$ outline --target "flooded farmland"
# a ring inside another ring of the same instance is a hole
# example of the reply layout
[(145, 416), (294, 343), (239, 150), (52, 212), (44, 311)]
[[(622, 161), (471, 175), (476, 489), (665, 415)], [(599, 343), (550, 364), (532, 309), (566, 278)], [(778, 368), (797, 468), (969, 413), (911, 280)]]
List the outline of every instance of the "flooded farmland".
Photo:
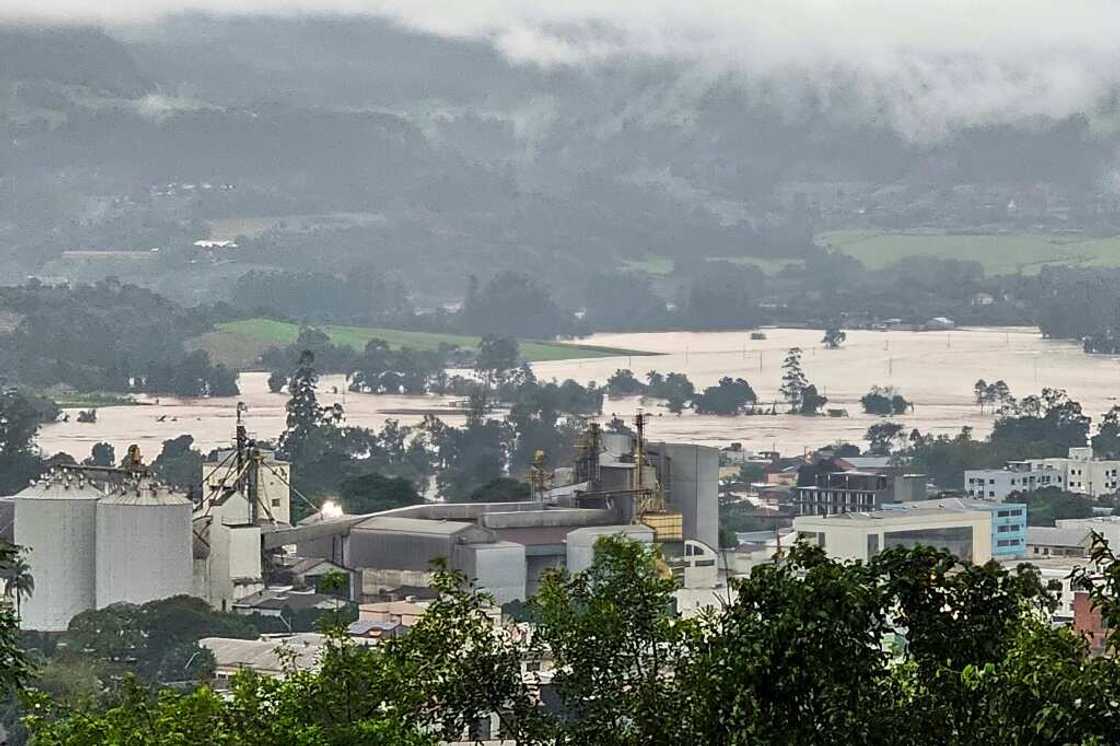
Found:
[[(983, 436), (990, 430), (993, 417), (978, 411), (971, 390), (976, 379), (1005, 380), (1017, 397), (1048, 387), (1066, 388), (1094, 419), (1113, 405), (1120, 390), (1120, 363), (1115, 356), (1086, 356), (1075, 343), (1042, 339), (1035, 328), (989, 328), (931, 332), (848, 331), (847, 341), (836, 351), (823, 348), (820, 330), (769, 329), (764, 340), (751, 340), (748, 332), (598, 334), (580, 342), (660, 353), (654, 356), (616, 357), (536, 363), (538, 377), (603, 382), (617, 368), (629, 368), (641, 378), (649, 370), (685, 372), (698, 387), (710, 385), (724, 375), (747, 378), (763, 403), (778, 400), (783, 356), (790, 347), (802, 347), (805, 375), (829, 398), (828, 409), (846, 409), (847, 417), (752, 416), (726, 417), (670, 414), (656, 403), (636, 399), (606, 400), (603, 417), (631, 415), (641, 408), (658, 416), (650, 425), (651, 437), (719, 445), (738, 440), (751, 450), (770, 449), (792, 452), (840, 440), (862, 443), (863, 432), (879, 418), (863, 414), (858, 400), (874, 385), (892, 386), (916, 404), (913, 412), (893, 419), (926, 432), (955, 432), (966, 424)], [(131, 443), (138, 443), (148, 459), (158, 454), (163, 440), (189, 432), (203, 450), (228, 444), (233, 432), (236, 398), (188, 399), (144, 398), (145, 406), (101, 408), (96, 424), (58, 423), (44, 427), (38, 440), (45, 453), (64, 451), (83, 459), (97, 441), (111, 442), (120, 454)], [(349, 424), (378, 427), (389, 417), (408, 423), (418, 422), (427, 410), (443, 411), (448, 422), (461, 422), (461, 415), (446, 413), (454, 401), (438, 396), (377, 396), (346, 392), (343, 376), (323, 376), (320, 389), (323, 402), (343, 402)], [(245, 373), (239, 379), (251, 429), (259, 438), (273, 438), (284, 429), (286, 395), (269, 393), (266, 373)]]

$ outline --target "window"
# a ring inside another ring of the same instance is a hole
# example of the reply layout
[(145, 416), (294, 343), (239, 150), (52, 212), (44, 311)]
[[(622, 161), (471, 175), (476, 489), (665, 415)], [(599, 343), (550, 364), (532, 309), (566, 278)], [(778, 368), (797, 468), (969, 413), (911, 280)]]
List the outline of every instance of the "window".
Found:
[(1002, 510), (998, 511), (997, 515), (1002, 518), (1009, 517), (1012, 513), (1008, 510)]
[(927, 529), (888, 532), (884, 534), (883, 544), (885, 548), (900, 547), (909, 548), (917, 546), (925, 546), (947, 550), (960, 559), (971, 560), (973, 549), (973, 530), (969, 527), (948, 527), (950, 528)]
[(995, 479), (993, 478), (994, 479), (989, 479), (989, 483), (990, 485), (994, 485), (995, 483)]
[(1002, 525), (998, 527), (998, 533), (1005, 533), (1017, 530), (1019, 526), (1011, 525)]
[(876, 534), (869, 534), (867, 537), (867, 557), (869, 559), (875, 556), (879, 553), (879, 536)]
[(271, 506), (274, 507), (279, 507), (280, 505), (280, 500), (277, 498), (275, 498), (271, 500)]
[(989, 491), (988, 496), (991, 497), (995, 497), (995, 492), (993, 491)]

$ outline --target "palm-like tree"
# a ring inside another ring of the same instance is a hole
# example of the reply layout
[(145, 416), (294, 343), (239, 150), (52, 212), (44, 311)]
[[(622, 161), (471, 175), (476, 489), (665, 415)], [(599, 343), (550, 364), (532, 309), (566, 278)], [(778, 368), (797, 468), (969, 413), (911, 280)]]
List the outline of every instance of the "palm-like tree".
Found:
[(23, 599), (31, 597), (34, 593), (35, 585), (30, 566), (24, 556), (26, 550), (21, 550), (11, 561), (9, 565), (3, 570), (4, 595), (9, 598), (15, 597), (17, 620), (21, 619), (21, 604)]

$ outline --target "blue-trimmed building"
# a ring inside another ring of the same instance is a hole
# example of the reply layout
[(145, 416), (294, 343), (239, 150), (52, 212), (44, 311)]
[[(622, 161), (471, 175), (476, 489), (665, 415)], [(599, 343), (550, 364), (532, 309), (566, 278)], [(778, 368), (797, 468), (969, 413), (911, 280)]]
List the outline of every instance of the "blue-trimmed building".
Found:
[(1027, 505), (1020, 503), (985, 503), (981, 501), (969, 501), (971, 507), (985, 506), (992, 512), (992, 556), (996, 561), (1026, 556), (1027, 546)]

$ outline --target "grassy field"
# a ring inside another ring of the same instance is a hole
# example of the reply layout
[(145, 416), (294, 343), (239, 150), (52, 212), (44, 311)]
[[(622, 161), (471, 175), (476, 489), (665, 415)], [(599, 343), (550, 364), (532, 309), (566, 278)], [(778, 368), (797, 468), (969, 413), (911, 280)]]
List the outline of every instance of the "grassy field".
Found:
[(725, 261), (733, 264), (755, 266), (764, 273), (768, 275), (774, 275), (780, 272), (786, 267), (791, 265), (797, 267), (802, 267), (805, 262), (801, 259), (787, 259), (752, 257), (717, 257), (713, 258), (709, 258), (708, 261)]
[(133, 406), (139, 403), (131, 397), (120, 394), (104, 392), (80, 392), (32, 391), (32, 395), (52, 400), (61, 409), (82, 408), (95, 408), (115, 406)]
[[(197, 338), (192, 346), (208, 350), (213, 358), (232, 366), (243, 368), (251, 366), (267, 347), (288, 345), (296, 340), (301, 326), (294, 323), (261, 318), (219, 323), (217, 330)], [(434, 349), (442, 343), (463, 347), (477, 347), (480, 338), (471, 336), (335, 325), (321, 326), (335, 344), (344, 344), (360, 350), (373, 338), (383, 339), (392, 347), (408, 346), (417, 349)], [(543, 361), (628, 355), (643, 355), (648, 353), (624, 349), (555, 342), (520, 340), (520, 347), (523, 357), (530, 361)]]
[[(724, 261), (735, 264), (746, 265), (753, 265), (766, 274), (771, 275), (776, 274), (789, 265), (802, 265), (803, 261), (799, 259), (785, 259), (743, 256), (734, 257), (709, 257), (706, 261)], [(672, 274), (675, 268), (674, 260), (667, 257), (651, 256), (641, 260), (624, 260), (621, 267), (627, 271), (644, 273), (650, 275), (662, 277)]]
[(622, 261), (622, 268), (627, 271), (643, 273), (658, 276), (666, 276), (672, 274), (675, 268), (675, 264), (674, 260), (668, 257), (656, 256), (650, 256), (644, 259), (626, 259)]
[(383, 222), (384, 218), (377, 213), (326, 213), (322, 214), (297, 214), (274, 216), (244, 216), (218, 219), (210, 222), (210, 237), (214, 240), (233, 240), (240, 236), (256, 237), (273, 228), (283, 228), (288, 231), (303, 232), (319, 227), (348, 227), (356, 225), (369, 225)]
[(883, 268), (905, 257), (923, 255), (949, 259), (973, 260), (981, 262), (988, 274), (1036, 273), (1047, 264), (1112, 267), (1120, 266), (1120, 237), (1097, 238), (1078, 235), (1065, 235), (1030, 233), (986, 234), (897, 233), (861, 231), (835, 231), (818, 235), (817, 242), (857, 258), (871, 269)]

